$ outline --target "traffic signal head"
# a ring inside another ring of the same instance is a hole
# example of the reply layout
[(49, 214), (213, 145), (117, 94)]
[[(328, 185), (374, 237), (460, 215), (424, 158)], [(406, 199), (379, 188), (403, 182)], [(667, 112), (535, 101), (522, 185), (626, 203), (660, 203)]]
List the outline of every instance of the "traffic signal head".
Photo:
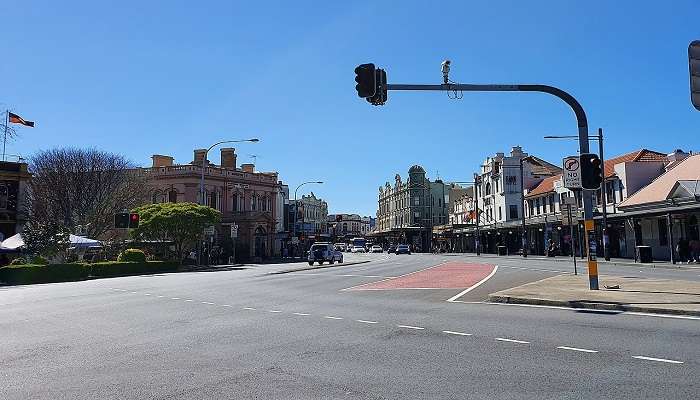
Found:
[(357, 82), (356, 89), (359, 97), (366, 98), (374, 96), (376, 92), (376, 78), (375, 65), (371, 63), (366, 64), (362, 64), (355, 68), (355, 75), (356, 73), (355, 81)]
[(369, 102), (374, 105), (381, 105), (385, 104), (388, 96), (387, 89), (387, 79), (386, 72), (382, 69), (375, 69), (375, 94), (372, 96), (365, 99)]
[(135, 213), (131, 213), (130, 215), (129, 213), (129, 228), (133, 229), (138, 228), (140, 219), (139, 214)]
[(129, 229), (130, 217), (129, 213), (117, 213), (114, 217), (114, 227), (117, 229)]
[(579, 158), (581, 167), (581, 180), (583, 189), (595, 190), (599, 189), (601, 184), (603, 181), (603, 167), (600, 158), (595, 154), (587, 153), (585, 154), (581, 154)]
[(700, 40), (697, 40), (690, 43), (688, 50), (690, 79), (691, 101), (694, 107), (700, 112)]

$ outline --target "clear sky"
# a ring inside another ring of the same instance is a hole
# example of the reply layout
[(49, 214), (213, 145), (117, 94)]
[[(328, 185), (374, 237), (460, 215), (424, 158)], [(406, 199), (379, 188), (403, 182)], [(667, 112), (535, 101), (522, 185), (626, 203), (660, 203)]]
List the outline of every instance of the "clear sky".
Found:
[(559, 165), (563, 156), (576, 153), (576, 141), (544, 141), (543, 134), (575, 134), (575, 119), (569, 108), (557, 99), (544, 94), (510, 93), (465, 93), (462, 100), (449, 100), (444, 92), (390, 92), (387, 105), (375, 108), (356, 96), (353, 67), (371, 61), (387, 70), (389, 83), (441, 83), (440, 61), (452, 59), (451, 80), (466, 83), (542, 83), (558, 86), (572, 93), (584, 106), (592, 129), (604, 127), (610, 157), (642, 147), (667, 152), (677, 148), (700, 151), (700, 114), (690, 105), (687, 48), (690, 41), (700, 38), (700, 1), (649, 1), (376, 1), (66, 1), (4, 0), (0, 28), (2, 48), (0, 104), (37, 123), (34, 129), (18, 127), (21, 135), (9, 145), (8, 153), (28, 156), (38, 150), (64, 146), (86, 146), (121, 153), (139, 165), (149, 165), (151, 154), (170, 154), (180, 163), (191, 162), (193, 148), (207, 147), (218, 140), (259, 137), (262, 142), (238, 146), (239, 162), (250, 162), (249, 154), (257, 154), (258, 170), (276, 170), (292, 189), (303, 180), (324, 180), (324, 186), (305, 186), (329, 202), (330, 211), (375, 214), (378, 187), (417, 163), (423, 165), (432, 179), (438, 174), (445, 180), (467, 180), (485, 156), (517, 146)]

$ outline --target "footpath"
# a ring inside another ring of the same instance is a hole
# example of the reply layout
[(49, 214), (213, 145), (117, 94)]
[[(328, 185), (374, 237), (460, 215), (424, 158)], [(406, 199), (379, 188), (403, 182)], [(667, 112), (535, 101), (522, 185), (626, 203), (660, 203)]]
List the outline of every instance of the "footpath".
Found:
[(618, 311), (629, 311), (651, 313), (696, 316), (700, 316), (700, 282), (677, 280), (623, 277), (602, 275), (599, 279), (600, 290), (590, 290), (587, 276), (566, 274), (549, 278), (490, 294), (488, 299), (493, 302), (558, 306), (584, 309)]

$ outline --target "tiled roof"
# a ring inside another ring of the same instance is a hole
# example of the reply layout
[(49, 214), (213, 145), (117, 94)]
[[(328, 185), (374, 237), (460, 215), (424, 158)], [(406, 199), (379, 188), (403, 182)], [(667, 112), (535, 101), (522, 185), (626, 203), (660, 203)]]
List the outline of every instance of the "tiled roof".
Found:
[(700, 180), (700, 153), (689, 157), (677, 163), (675, 167), (661, 175), (645, 187), (635, 193), (619, 204), (620, 208), (658, 202), (666, 200), (678, 181), (691, 180)]
[(554, 184), (557, 180), (561, 179), (562, 175), (558, 174), (544, 179), (540, 183), (527, 193), (526, 197), (531, 197), (554, 191)]
[(538, 175), (550, 175), (559, 174), (563, 171), (561, 168), (535, 156), (529, 156), (528, 161), (531, 165), (531, 170), (533, 174)]
[(645, 149), (640, 149), (635, 151), (615, 157), (611, 159), (605, 160), (604, 170), (605, 178), (609, 178), (615, 174), (614, 166), (621, 163), (630, 162), (667, 162), (668, 160), (665, 154)]

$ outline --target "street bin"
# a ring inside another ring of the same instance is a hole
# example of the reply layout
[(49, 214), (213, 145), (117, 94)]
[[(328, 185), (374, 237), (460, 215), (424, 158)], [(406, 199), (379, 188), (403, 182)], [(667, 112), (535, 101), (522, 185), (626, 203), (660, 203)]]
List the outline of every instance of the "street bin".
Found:
[(638, 262), (643, 263), (650, 263), (653, 261), (652, 258), (652, 250), (650, 246), (636, 246), (637, 252), (637, 258)]
[(498, 246), (497, 249), (497, 253), (499, 256), (503, 256), (507, 255), (507, 247), (505, 246)]

